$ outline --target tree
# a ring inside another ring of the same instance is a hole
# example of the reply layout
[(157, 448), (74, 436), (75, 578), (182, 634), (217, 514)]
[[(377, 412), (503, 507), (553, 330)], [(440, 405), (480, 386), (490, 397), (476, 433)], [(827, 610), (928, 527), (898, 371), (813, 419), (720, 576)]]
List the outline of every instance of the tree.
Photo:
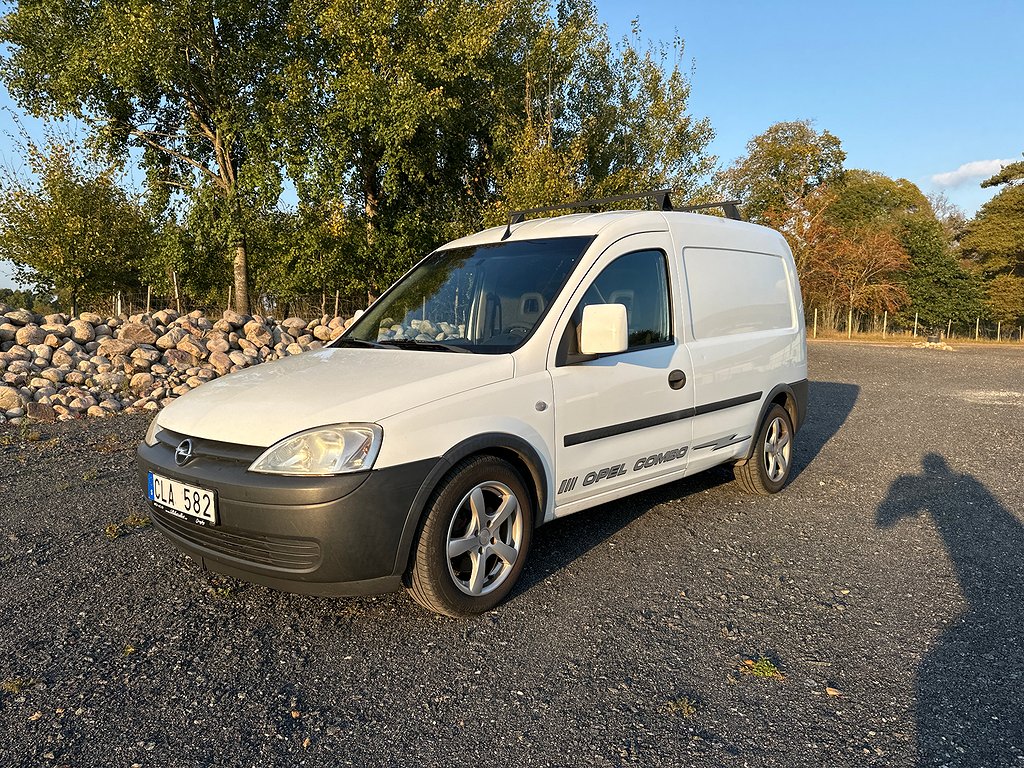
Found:
[(967, 226), (967, 231), (961, 241), (962, 253), (985, 275), (991, 277), (1006, 274), (1024, 277), (1024, 161), (1018, 161), (1003, 168), (1000, 172), (983, 182), (982, 187), (1004, 187), (992, 199), (983, 205), (976, 216)]
[(842, 177), (845, 154), (837, 137), (827, 131), (817, 132), (809, 120), (776, 123), (748, 142), (746, 155), (736, 160), (732, 166), (719, 175), (718, 182), (728, 195), (738, 198), (748, 219), (759, 222), (767, 217), (778, 223), (786, 213), (798, 216), (803, 202), (814, 189), (837, 182)]
[(687, 116), (688, 83), (678, 65), (682, 41), (670, 50), (644, 50), (634, 38), (613, 47), (589, 0), (568, 0), (553, 10), (541, 0), (389, 0), (369, 5), (348, 0), (304, 0), (295, 4), (290, 29), (296, 54), (282, 77), (287, 96), (281, 124), (290, 126), (287, 157), (303, 208), (341, 203), (346, 223), (348, 257), (372, 294), (407, 268), (415, 257), (447, 239), (503, 219), (508, 210), (601, 194), (673, 185), (690, 195), (714, 163), (705, 150), (711, 137), (710, 124)]
[(278, 101), (270, 84), (285, 54), (283, 42), (289, 2), (257, 2), (253, 0), (78, 0), (41, 0), (20, 3), (0, 21), (0, 39), (8, 49), (0, 64), (0, 75), (21, 107), (34, 114), (49, 117), (74, 116), (87, 122), (94, 143), (125, 163), (132, 149), (140, 150), (155, 205), (161, 209), (172, 201), (172, 191), (189, 202), (207, 195), (206, 209), (222, 248), (231, 250), (237, 307), (245, 312), (248, 305), (248, 228), (277, 200), (281, 187), (280, 174), (271, 159), (268, 119), (270, 106)]
[(1015, 275), (1003, 274), (994, 278), (986, 285), (985, 305), (991, 318), (1005, 324), (1017, 324), (1024, 321), (1024, 278)]
[(949, 319), (966, 323), (980, 311), (980, 291), (976, 280), (959, 265), (952, 251), (945, 227), (936, 215), (929, 201), (916, 185), (905, 179), (892, 179), (882, 174), (861, 170), (847, 170), (841, 182), (833, 188), (837, 196), (827, 213), (828, 221), (845, 230), (870, 229), (889, 232), (897, 239), (909, 258), (911, 263), (899, 279), (905, 289), (907, 299), (898, 308), (911, 315), (916, 314), (927, 327), (944, 326)]
[(7, 178), (0, 193), (0, 258), (14, 262), (19, 281), (34, 285), (37, 292), (55, 292), (75, 313), (79, 297), (138, 287), (140, 267), (153, 250), (153, 228), (143, 211), (116, 185), (111, 168), (78, 168), (72, 158), (77, 152), (73, 145), (52, 144), (47, 152), (29, 146), (29, 160), (34, 175), (29, 181)]

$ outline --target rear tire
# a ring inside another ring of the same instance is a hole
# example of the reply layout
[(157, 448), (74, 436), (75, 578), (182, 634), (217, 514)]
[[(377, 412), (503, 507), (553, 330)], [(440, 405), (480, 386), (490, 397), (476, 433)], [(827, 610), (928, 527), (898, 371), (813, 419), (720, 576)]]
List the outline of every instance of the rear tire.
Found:
[(532, 538), (534, 515), (532, 500), (525, 482), (512, 464), (493, 456), (479, 456), (460, 461), (434, 494), (428, 506), (425, 521), (416, 544), (410, 574), (409, 593), (418, 604), (434, 612), (455, 617), (476, 615), (493, 609), (509, 595), (523, 570)]
[(790, 476), (792, 465), (792, 452), (794, 431), (792, 420), (787, 410), (778, 404), (774, 404), (767, 413), (758, 431), (754, 445), (753, 453), (747, 461), (734, 467), (734, 475), (740, 486), (750, 494), (767, 495), (776, 493), (784, 487)]

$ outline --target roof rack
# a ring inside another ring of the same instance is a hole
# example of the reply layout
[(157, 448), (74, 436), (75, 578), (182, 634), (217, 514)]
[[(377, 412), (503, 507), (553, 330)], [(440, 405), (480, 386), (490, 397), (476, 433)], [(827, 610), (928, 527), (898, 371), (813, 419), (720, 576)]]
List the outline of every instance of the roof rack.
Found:
[(738, 208), (739, 200), (722, 201), (682, 207), (674, 207), (670, 198), (671, 190), (663, 189), (649, 192), (615, 196), (598, 199), (559, 204), (514, 211), (509, 214), (507, 227), (502, 239), (507, 239), (511, 234), (511, 225), (523, 222), (527, 214), (542, 213), (570, 209), (591, 208), (634, 199), (654, 199), (661, 211), (679, 211), (690, 212), (716, 208), (721, 208), (728, 219), (742, 220)]

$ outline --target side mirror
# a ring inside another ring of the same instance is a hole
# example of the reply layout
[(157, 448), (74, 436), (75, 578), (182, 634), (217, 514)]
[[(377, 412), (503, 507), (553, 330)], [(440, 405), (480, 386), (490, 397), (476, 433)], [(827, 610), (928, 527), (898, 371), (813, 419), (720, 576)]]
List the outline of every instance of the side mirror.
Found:
[(625, 351), (628, 347), (627, 309), (623, 304), (594, 304), (584, 307), (581, 326), (580, 352), (585, 355), (613, 354)]

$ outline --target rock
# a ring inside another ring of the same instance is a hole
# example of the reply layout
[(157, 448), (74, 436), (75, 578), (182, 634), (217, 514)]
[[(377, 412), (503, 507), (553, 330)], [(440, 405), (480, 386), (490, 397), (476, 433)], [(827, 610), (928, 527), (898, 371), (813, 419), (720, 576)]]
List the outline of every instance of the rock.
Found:
[(206, 357), (207, 353), (207, 349), (206, 345), (201, 339), (188, 335), (178, 342), (177, 349), (188, 353), (198, 360)]
[(46, 336), (43, 343), (47, 346), (56, 349), (60, 347), (64, 338), (54, 333), (51, 333)]
[(101, 337), (112, 336), (113, 332), (111, 328), (108, 324), (100, 324), (95, 326), (94, 330), (95, 330), (96, 339), (100, 341)]
[(52, 422), (56, 420), (57, 414), (52, 406), (39, 402), (29, 402), (26, 407), (26, 414), (30, 419), (34, 419), (43, 422)]
[(168, 349), (163, 356), (164, 363), (176, 369), (184, 370), (195, 364), (195, 359), (191, 354), (183, 350), (177, 349)]
[(313, 333), (314, 337), (322, 341), (327, 341), (331, 339), (332, 329), (324, 325), (319, 325), (314, 328)]
[(5, 412), (20, 408), (22, 407), (23, 401), (22, 395), (17, 389), (7, 386), (0, 386), (0, 412)]
[(19, 326), (23, 326), (37, 322), (37, 316), (25, 309), (17, 309), (6, 312), (5, 316), (10, 323)]
[(216, 350), (209, 354), (209, 361), (218, 374), (224, 375), (229, 372), (233, 363), (226, 351)]
[(100, 325), (104, 323), (104, 319), (100, 315), (89, 312), (84, 312), (79, 315), (79, 319), (94, 326)]
[(287, 346), (286, 350), (289, 355), (297, 355), (302, 353), (305, 351), (302, 346), (297, 343), (292, 343)]
[(130, 341), (136, 344), (154, 344), (157, 339), (156, 333), (147, 325), (140, 323), (128, 323), (121, 328), (119, 335), (120, 339)]
[(165, 334), (157, 339), (155, 343), (158, 348), (165, 350), (175, 348), (180, 340), (184, 338), (187, 334), (185, 331), (178, 328), (173, 328)]
[(73, 366), (75, 363), (74, 359), (66, 352), (60, 349), (54, 351), (51, 360), (51, 364), (59, 368), (67, 366)]
[(247, 323), (253, 319), (250, 316), (241, 314), (229, 309), (224, 311), (222, 318), (225, 321), (235, 328), (241, 328)]
[(90, 342), (95, 339), (95, 330), (93, 325), (80, 319), (71, 321), (68, 325), (68, 329), (72, 340), (80, 344)]
[(213, 324), (213, 329), (224, 334), (227, 334), (233, 331), (234, 326), (229, 322), (222, 319)]
[(109, 411), (97, 405), (89, 406), (86, 412), (87, 416), (95, 418), (105, 418), (110, 415)]
[(250, 358), (242, 352), (238, 350), (233, 350), (228, 355), (233, 364), (240, 367), (244, 367), (248, 365), (251, 358)]
[(27, 347), (35, 359), (41, 359), (44, 366), (49, 364), (51, 358), (54, 350), (50, 347), (44, 344), (37, 344)]
[(307, 322), (302, 318), (293, 316), (288, 318), (281, 322), (281, 326), (294, 336), (301, 335), (305, 330), (307, 326)]
[(18, 329), (15, 335), (15, 341), (19, 344), (27, 347), (33, 345), (43, 344), (47, 334), (42, 329), (35, 325), (27, 325)]
[(206, 348), (210, 353), (217, 352), (227, 352), (232, 347), (226, 337), (214, 337), (206, 341)]
[(129, 355), (136, 347), (135, 343), (127, 340), (110, 337), (111, 338), (105, 338), (100, 342), (98, 350), (99, 355), (109, 358), (119, 355)]
[(64, 381), (64, 374), (61, 370), (54, 368), (47, 368), (40, 373), (40, 377), (54, 384), (58, 384)]
[(8, 322), (2, 322), (0, 325), (0, 343), (14, 341), (18, 327)]
[(43, 319), (44, 324), (49, 325), (66, 325), (68, 321), (68, 317), (61, 313), (59, 313), (46, 315)]
[(139, 347), (131, 353), (131, 357), (138, 365), (138, 361), (146, 361), (150, 363), (154, 363), (160, 360), (163, 354), (158, 350), (151, 347)]
[(161, 310), (153, 313), (152, 318), (155, 323), (163, 326), (167, 326), (174, 322), (178, 318), (178, 314), (173, 310), (168, 309), (166, 310)]
[(111, 372), (98, 373), (94, 378), (96, 385), (109, 391), (117, 391), (121, 389), (125, 379), (125, 373)]

